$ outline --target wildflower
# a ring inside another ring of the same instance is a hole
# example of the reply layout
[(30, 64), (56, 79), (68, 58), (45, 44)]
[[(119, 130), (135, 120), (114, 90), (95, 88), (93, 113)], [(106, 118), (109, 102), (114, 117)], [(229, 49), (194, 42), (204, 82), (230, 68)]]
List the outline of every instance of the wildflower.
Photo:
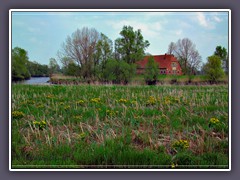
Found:
[(180, 140), (175, 142), (174, 142), (172, 146), (174, 148), (178, 150), (183, 150), (189, 148), (189, 144), (187, 140)]
[(146, 103), (146, 105), (152, 105), (156, 104), (156, 100), (157, 102), (156, 98), (155, 98), (152, 96), (150, 96)]
[(114, 110), (106, 110), (106, 114), (109, 116), (115, 116), (117, 112), (118, 114), (118, 111), (115, 112)]
[(100, 103), (100, 98), (93, 98), (89, 101), (96, 103)]
[(80, 100), (76, 101), (77, 106), (78, 105), (80, 105), (84, 104), (84, 100)]
[(67, 106), (64, 106), (65, 111), (66, 110), (70, 108), (70, 105), (65, 105)]
[(33, 124), (36, 125), (40, 125), (40, 122), (38, 121), (33, 121)]
[(211, 124), (219, 124), (221, 122), (216, 118), (211, 118), (209, 122)]
[(174, 168), (178, 166), (178, 164), (176, 164), (172, 163), (171, 168)]
[(83, 133), (79, 134), (79, 138), (82, 139), (83, 139), (87, 136), (86, 135), (83, 131)]
[(120, 99), (116, 102), (123, 103), (127, 103), (129, 101), (126, 99), (122, 98)]
[(210, 118), (209, 123), (209, 127), (214, 126), (215, 126), (215, 127), (220, 125), (220, 123), (219, 119), (215, 118)]
[(12, 113), (12, 117), (15, 119), (21, 119), (24, 115), (24, 113), (20, 111), (13, 111)]
[(44, 130), (42, 129), (46, 128), (46, 124), (47, 124), (45, 120), (41, 120), (43, 121), (33, 121), (33, 125), (41, 130)]

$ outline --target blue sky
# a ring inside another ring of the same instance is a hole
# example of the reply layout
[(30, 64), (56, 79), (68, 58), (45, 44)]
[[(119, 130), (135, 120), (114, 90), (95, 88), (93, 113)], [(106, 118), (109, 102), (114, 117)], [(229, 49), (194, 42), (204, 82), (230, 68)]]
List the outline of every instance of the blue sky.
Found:
[(154, 55), (163, 54), (167, 52), (169, 43), (187, 37), (194, 43), (202, 58), (202, 62), (206, 62), (206, 58), (214, 53), (216, 46), (220, 45), (228, 49), (228, 12), (12, 12), (12, 48), (18, 46), (28, 51), (29, 60), (38, 62), (42, 64), (49, 64), (49, 58), (57, 58), (57, 51), (61, 49), (61, 44), (66, 40), (67, 36), (72, 34), (77, 28), (81, 29), (83, 27), (95, 28), (99, 32), (101, 32), (108, 36), (112, 41), (120, 37), (119, 33), (124, 25), (128, 25), (133, 26), (134, 30), (141, 29), (144, 39), (150, 41), (150, 46), (145, 51)]

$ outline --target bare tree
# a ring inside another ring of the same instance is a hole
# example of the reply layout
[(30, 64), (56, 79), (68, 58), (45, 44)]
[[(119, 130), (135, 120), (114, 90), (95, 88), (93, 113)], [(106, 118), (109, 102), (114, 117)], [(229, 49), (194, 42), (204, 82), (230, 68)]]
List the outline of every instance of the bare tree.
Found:
[(172, 41), (169, 45), (167, 54), (173, 54), (173, 53), (175, 49), (175, 43), (173, 42)]
[[(196, 49), (196, 47), (194, 43), (189, 39), (187, 38), (183, 38), (185, 39), (180, 39), (175, 43), (170, 42), (169, 49), (173, 50), (172, 51), (173, 55), (177, 57), (182, 67), (184, 74), (194, 74), (196, 70), (200, 67), (201, 63), (201, 57)], [(173, 47), (175, 48), (172, 48)]]
[(62, 44), (62, 49), (58, 54), (58, 55), (61, 60), (61, 57), (66, 57), (71, 59), (75, 61), (81, 69), (83, 77), (87, 77), (91, 76), (91, 70), (94, 63), (94, 54), (96, 50), (97, 43), (99, 39), (100, 35), (97, 31), (97, 29), (85, 27), (81, 29), (77, 29), (72, 35), (67, 37), (66, 41)]

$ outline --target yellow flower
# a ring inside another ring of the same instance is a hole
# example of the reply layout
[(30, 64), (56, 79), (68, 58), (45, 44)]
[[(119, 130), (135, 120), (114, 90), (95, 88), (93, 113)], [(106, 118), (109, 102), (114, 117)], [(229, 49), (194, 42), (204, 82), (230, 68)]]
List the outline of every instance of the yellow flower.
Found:
[(117, 101), (120, 103), (127, 103), (128, 100), (123, 98), (122, 98)]
[(83, 139), (87, 136), (86, 135), (83, 131), (83, 133), (79, 134), (79, 138), (82, 139)]
[(65, 105), (67, 106), (64, 106), (65, 111), (66, 110), (70, 108), (70, 105)]
[(13, 111), (12, 113), (12, 117), (16, 119), (19, 119), (23, 117), (24, 115), (24, 113), (20, 111)]
[(84, 104), (84, 100), (78, 100), (80, 101), (76, 101), (76, 104), (80, 105)]
[(210, 124), (217, 124), (221, 122), (216, 118), (211, 118), (210, 120)]
[(180, 141), (175, 141), (172, 146), (172, 147), (176, 149), (181, 150), (189, 148), (189, 144), (187, 140), (178, 140)]
[(152, 96), (150, 96), (146, 103), (148, 105), (152, 105), (156, 104), (156, 100), (157, 102), (156, 98), (155, 98)]
[(93, 98), (89, 101), (96, 103), (100, 103), (100, 98)]

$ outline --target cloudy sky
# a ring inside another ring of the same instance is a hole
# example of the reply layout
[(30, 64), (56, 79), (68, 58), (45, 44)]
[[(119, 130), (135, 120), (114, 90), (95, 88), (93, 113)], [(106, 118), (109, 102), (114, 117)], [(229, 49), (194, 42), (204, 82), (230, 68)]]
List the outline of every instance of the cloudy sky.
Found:
[(61, 48), (61, 44), (65, 41), (67, 36), (72, 34), (77, 28), (81, 29), (83, 27), (95, 28), (99, 32), (101, 32), (108, 36), (113, 41), (120, 36), (119, 33), (124, 25), (128, 25), (133, 26), (134, 30), (141, 29), (144, 39), (149, 41), (150, 45), (146, 51), (154, 55), (167, 53), (169, 42), (175, 42), (179, 39), (188, 38), (194, 43), (202, 58), (202, 62), (206, 62), (206, 58), (214, 53), (216, 46), (220, 45), (228, 49), (228, 12), (155, 12), (112, 12), (12, 12), (12, 48), (18, 46), (28, 51), (29, 60), (38, 62), (42, 64), (48, 64), (50, 58), (57, 58), (57, 51)]

